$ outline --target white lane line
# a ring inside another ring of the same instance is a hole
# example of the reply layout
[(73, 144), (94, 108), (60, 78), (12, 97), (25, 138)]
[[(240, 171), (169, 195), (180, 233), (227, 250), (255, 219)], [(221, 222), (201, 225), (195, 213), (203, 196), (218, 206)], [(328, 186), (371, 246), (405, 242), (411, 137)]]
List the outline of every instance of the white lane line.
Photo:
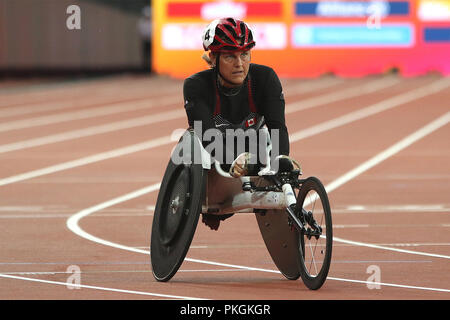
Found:
[(406, 204), (404, 205), (350, 205), (344, 208), (338, 209), (344, 212), (450, 212), (450, 207), (443, 204)]
[[(404, 247), (409, 247), (430, 246), (450, 246), (450, 243), (435, 243), (429, 242), (431, 243), (372, 243), (372, 245), (383, 246)], [(345, 243), (339, 242), (341, 243), (333, 244), (333, 247), (351, 247), (356, 245), (349, 243)]]
[(184, 110), (179, 109), (146, 116), (138, 117), (127, 120), (119, 121), (102, 125), (92, 126), (86, 128), (74, 130), (27, 140), (1, 145), (0, 146), (0, 154), (13, 151), (55, 143), (106, 133), (142, 126), (160, 122), (182, 118), (185, 114)]
[(6, 178), (0, 179), (0, 186), (3, 186), (25, 180), (34, 178), (61, 171), (74, 168), (101, 161), (137, 152), (154, 148), (173, 143), (172, 136), (165, 136), (144, 142), (113, 150), (74, 160), (32, 171), (13, 176)]
[[(2, 145), (0, 145), (0, 153), (4, 153), (34, 147), (86, 137), (94, 135), (100, 134), (138, 127), (164, 121), (173, 120), (185, 117), (185, 112), (182, 108), (170, 111), (126, 120), (124, 120), (97, 126), (93, 126), (85, 128), (60, 133), (37, 138), (20, 141)], [(311, 92), (324, 87), (334, 84), (337, 81), (328, 81), (330, 82), (318, 83), (311, 85), (306, 84), (296, 89), (296, 93), (303, 92)], [(155, 101), (150, 102), (154, 105), (159, 103), (163, 106), (166, 102)], [(28, 120), (20, 120), (20, 125), (24, 125)], [(311, 100), (309, 103), (309, 107), (313, 107)], [(324, 103), (325, 101), (320, 100), (316, 103)], [(146, 103), (149, 109), (151, 107), (149, 102)], [(107, 112), (109, 107), (105, 107), (104, 112)], [(169, 102), (173, 102), (173, 97), (168, 100)], [(365, 85), (369, 87), (370, 83)], [(373, 86), (377, 88), (379, 86)]]
[(4, 132), (21, 129), (58, 123), (91, 118), (95, 117), (106, 116), (121, 113), (149, 109), (155, 107), (173, 104), (180, 101), (180, 99), (174, 96), (170, 96), (165, 98), (155, 99), (145, 99), (142, 101), (124, 102), (114, 103), (106, 106), (95, 108), (91, 108), (87, 110), (80, 110), (45, 116), (0, 123), (0, 132)]
[(450, 256), (438, 254), (429, 253), (409, 250), (402, 249), (384, 246), (361, 242), (348, 240), (336, 237), (333, 237), (333, 243), (334, 241), (338, 242), (352, 245), (357, 246), (367, 247), (375, 249), (379, 249), (383, 250), (409, 254), (424, 256), (433, 257), (437, 258), (450, 259)]
[(367, 94), (373, 93), (377, 91), (394, 85), (400, 82), (400, 79), (391, 77), (392, 78), (383, 78), (374, 80), (368, 83), (363, 84), (355, 87), (347, 88), (339, 91), (321, 95), (313, 97), (287, 105), (285, 113), (288, 114), (295, 112), (312, 108), (318, 106), (332, 103), (337, 101), (351, 98)]
[(450, 112), (446, 113), (435, 120), (413, 133), (378, 154), (335, 180), (326, 186), (327, 192), (330, 192), (358, 176), (404, 149), (438, 129), (448, 124), (450, 120)]
[[(1, 186), (53, 173), (96, 162), (105, 160), (124, 155), (168, 144), (171, 142), (168, 136), (166, 136), (131, 146), (117, 149), (67, 162), (21, 174), (0, 179), (0, 186)], [(293, 143), (312, 136), (350, 123), (362, 119), (366, 117), (399, 105), (392, 103), (381, 105), (379, 103), (326, 122), (306, 129), (295, 132), (290, 135), (290, 141)], [(404, 103), (405, 97), (411, 95), (417, 98), (423, 96), (416, 91), (420, 91), (424, 96), (426, 92), (433, 94), (450, 86), (450, 82), (445, 79), (436, 81), (420, 90), (413, 90), (401, 95), (402, 97), (396, 100), (399, 104)], [(387, 100), (392, 102), (392, 98)]]
[(0, 277), (21, 280), (50, 284), (57, 285), (62, 285), (67, 287), (70, 286), (74, 287), (76, 286), (82, 288), (114, 292), (131, 294), (140, 295), (151, 296), (164, 298), (175, 299), (198, 300), (209, 300), (204, 298), (182, 296), (174, 295), (162, 294), (147, 292), (120, 289), (95, 286), (79, 284), (75, 285), (70, 283), (31, 278), (18, 276), (5, 274), (0, 274)]
[[(329, 193), (370, 169), (389, 158), (426, 136), (446, 125), (450, 122), (450, 112), (448, 112), (396, 143), (350, 171), (341, 176), (324, 187)], [(404, 253), (428, 256), (441, 258), (450, 259), (450, 256), (419, 252), (381, 246), (365, 243), (347, 240), (335, 237), (332, 239), (337, 242), (347, 243), (354, 245), (386, 250)]]
[[(101, 239), (100, 240), (104, 242), (102, 243), (107, 245), (114, 244), (112, 245), (118, 248), (127, 250), (132, 251), (139, 252), (143, 253), (142, 250), (137, 250), (134, 248), (132, 248), (125, 246), (120, 245)], [(212, 264), (216, 264), (217, 266), (217, 263), (214, 263), (207, 261), (195, 259), (189, 259), (190, 261), (203, 263)], [(255, 268), (250, 268), (250, 270), (263, 270), (265, 269)], [(229, 265), (221, 264), (219, 265), (226, 266), (233, 266), (237, 267), (234, 265)], [(279, 272), (277, 271), (272, 270), (268, 272)], [(82, 232), (83, 234), (84, 232), (84, 231), (80, 229)], [(83, 216), (90, 214), (88, 213)], [(99, 239), (99, 238), (94, 237), (94, 238)], [(148, 253), (146, 252), (144, 251), (144, 253)], [(442, 289), (438, 289), (436, 290), (440, 290)], [(90, 236), (92, 235), (87, 234)], [(69, 218), (68, 222), (70, 220)]]
[(283, 91), (291, 95), (295, 95), (314, 92), (319, 90), (328, 88), (344, 82), (343, 78), (325, 78), (327, 79), (322, 79), (311, 81), (306, 80), (299, 83), (294, 83), (287, 85), (283, 85)]
[[(44, 213), (42, 214), (0, 214), (0, 219), (49, 219), (62, 218), (66, 218), (70, 217), (73, 213), (61, 214)], [(113, 213), (107, 214), (103, 213), (100, 215), (95, 215), (91, 217), (94, 217), (102, 218), (107, 217), (152, 217), (154, 213), (133, 213), (135, 212), (129, 213), (124, 212), (122, 213)]]
[[(27, 265), (25, 266), (34, 265), (46, 266), (49, 265), (65, 267), (72, 265), (95, 266), (100, 266), (123, 265), (146, 265), (149, 263), (146, 261), (89, 261), (62, 261), (58, 262), (53, 261), (51, 262), (0, 262), (0, 266), (6, 265), (8, 266), (12, 265), (16, 266), (20, 266)], [(9, 274), (9, 272), (5, 272), (4, 274)], [(72, 274), (74, 272), (69, 272)]]
[(165, 94), (170, 95), (182, 89), (182, 82), (164, 81), (161, 85), (161, 79), (156, 78), (142, 78), (138, 79), (129, 77), (122, 77), (121, 79), (111, 80), (99, 79), (85, 80), (81, 81), (85, 83), (68, 82), (61, 84), (61, 88), (48, 88), (53, 84), (38, 86), (28, 87), (23, 87), (23, 90), (10, 88), (4, 93), (0, 88), (0, 95), (2, 98), (0, 101), (0, 116), (5, 112), (7, 117), (9, 112), (18, 109), (20, 113), (28, 111), (32, 113), (37, 112), (41, 112), (42, 108), (46, 109), (49, 104), (57, 103), (61, 105), (71, 106), (73, 100), (84, 101), (87, 97), (94, 98), (94, 101), (103, 101), (99, 99), (112, 97), (116, 99), (118, 90), (121, 92), (121, 98), (124, 98), (156, 94)]
[[(155, 184), (122, 196), (105, 202), (96, 206), (90, 207), (75, 214), (67, 220), (66, 224), (69, 230), (86, 239), (97, 243), (120, 249), (148, 255), (150, 254), (149, 250), (144, 250), (133, 247), (130, 247), (99, 238), (86, 232), (80, 228), (78, 222), (83, 218), (90, 214), (121, 202), (130, 200), (150, 192), (158, 190), (159, 184)], [(190, 258), (186, 257), (185, 261), (217, 266), (228, 268), (234, 268), (249, 271), (256, 271), (274, 273), (281, 273), (277, 270), (251, 267), (239, 265), (222, 263), (218, 262)], [(421, 287), (387, 283), (379, 283), (380, 285), (411, 289), (416, 289), (432, 291), (446, 292), (450, 292), (449, 289)], [(328, 277), (327, 279), (339, 281), (343, 281), (368, 284), (375, 284), (372, 282), (339, 278), (333, 277)], [(377, 249), (384, 249), (384, 247), (376, 246)], [(410, 251), (416, 254), (416, 252)]]
[(333, 229), (353, 228), (368, 228), (372, 225), (366, 224), (345, 224), (347, 225), (339, 224), (333, 224)]
[[(82, 288), (122, 293), (150, 296), (173, 299), (198, 300), (209, 300), (204, 298), (182, 296), (176, 295), (161, 294), (157, 293), (128, 290), (95, 286), (85, 285), (80, 284), (76, 286)], [(346, 282), (384, 286), (400, 288), (421, 290), (443, 292), (450, 292), (449, 289), (434, 288), (395, 284), (390, 283), (365, 281), (332, 277), (327, 277), (327, 280), (332, 280)], [(6, 274), (0, 274), (0, 277), (12, 279), (43, 283), (57, 285), (69, 286), (73, 284), (62, 282), (39, 279), (18, 276)], [(241, 267), (237, 270), (224, 269), (216, 270), (179, 270), (183, 272), (202, 272), (206, 271), (210, 272), (219, 271), (255, 271), (254, 268)], [(261, 269), (260, 271), (275, 273), (279, 273), (277, 270)]]
[[(134, 247), (130, 247), (100, 238), (88, 233), (81, 229), (78, 222), (83, 218), (93, 213), (114, 205), (136, 198), (159, 189), (161, 183), (157, 183), (134, 191), (132, 192), (83, 210), (71, 216), (66, 222), (67, 228), (81, 237), (100, 244), (120, 249), (149, 255), (149, 250), (145, 250)], [(187, 258), (184, 260), (188, 261), (225, 267), (230, 267), (241, 268), (241, 266), (214, 262), (196, 259)], [(248, 270), (265, 271), (267, 270), (259, 268), (243, 267)]]
[(246, 271), (248, 270), (242, 269), (238, 269), (232, 268), (234, 269), (180, 269), (179, 272), (241, 272)]
[[(429, 243), (371, 243), (374, 245), (382, 246), (405, 247), (433, 246), (450, 246), (450, 243), (443, 243), (431, 242)], [(190, 248), (193, 249), (205, 249), (226, 248), (261, 248), (265, 247), (263, 244), (261, 245), (191, 245)], [(355, 244), (345, 244), (341, 243), (339, 244), (334, 244), (334, 246), (349, 247)], [(137, 248), (145, 249), (149, 249), (149, 246), (134, 246)], [(333, 224), (333, 228), (335, 227)]]
[[(147, 269), (143, 270), (138, 270), (132, 269), (134, 270), (106, 270), (84, 271), (80, 271), (79, 274), (91, 274), (112, 273), (151, 273), (152, 271)], [(72, 275), (73, 273), (65, 271), (57, 272), (33, 271), (25, 271), (23, 272), (10, 272), (0, 273), (4, 275), (56, 275), (67, 274)], [(181, 269), (177, 272), (241, 272), (247, 270), (241, 269)], [(406, 261), (409, 262), (411, 261)]]
[(376, 285), (392, 287), (410, 289), (422, 290), (431, 291), (446, 292), (450, 292), (450, 290), (448, 289), (433, 288), (417, 286), (404, 285), (388, 283), (378, 282), (365, 281), (349, 279), (340, 278), (332, 277), (327, 277), (327, 280), (333, 280), (346, 282), (359, 283), (369, 285)]
[[(388, 224), (384, 223), (384, 224), (379, 223), (377, 224), (333, 224), (333, 228), (339, 229), (340, 228), (399, 228), (399, 226), (398, 225)], [(420, 223), (422, 224), (403, 224), (402, 223), (401, 228), (433, 228), (448, 227), (448, 225), (444, 224), (434, 223), (436, 224), (426, 224)], [(438, 231), (437, 228), (436, 231)], [(334, 214), (334, 209), (333, 212)]]
[(368, 206), (363, 209), (343, 208), (333, 208), (333, 214), (355, 214), (368, 215), (374, 213), (386, 213), (398, 215), (403, 214), (417, 214), (430, 213), (443, 214), (450, 213), (450, 208), (446, 207), (439, 208), (430, 206), (423, 206), (423, 208), (419, 208), (422, 206), (418, 206), (415, 208), (401, 208), (401, 206)]
[(391, 246), (409, 247), (428, 246), (450, 246), (450, 241), (449, 243), (439, 242), (438, 243), (434, 242), (429, 242), (431, 243), (381, 243), (378, 245)]
[(294, 133), (290, 137), (291, 143), (326, 131), (376, 114), (407, 103), (426, 96), (429, 95), (434, 94), (450, 86), (450, 78), (444, 78), (423, 87), (406, 92), (379, 102), (369, 106), (333, 119)]
[(164, 98), (161, 96), (151, 98), (149, 94), (168, 95), (172, 95), (182, 88), (176, 87), (169, 87), (151, 91), (140, 88), (120, 88), (125, 93), (120, 95), (120, 99), (130, 101), (117, 101), (117, 88), (95, 88), (95, 95), (93, 96), (94, 90), (83, 91), (74, 89), (63, 96), (57, 97), (58, 100), (46, 101), (31, 101), (25, 104), (16, 105), (4, 107), (0, 111), (0, 118), (2, 118), (54, 111), (65, 111), (71, 108), (77, 108), (92, 107), (99, 104), (112, 105), (119, 103), (132, 102), (138, 102), (147, 99), (147, 101), (157, 99)]
[[(83, 90), (75, 86), (74, 91), (69, 91), (70, 96), (65, 95), (54, 101), (32, 101), (24, 105), (4, 106), (0, 111), (0, 118), (30, 114), (51, 111), (63, 110), (74, 107), (84, 107), (102, 103), (109, 105), (119, 103), (113, 99), (117, 92), (118, 83), (112, 84), (100, 82), (95, 86), (95, 96), (92, 96), (93, 89), (92, 85)], [(158, 87), (148, 81), (143, 82), (138, 80), (124, 83), (126, 85), (125, 96), (121, 94), (121, 98), (132, 99), (136, 102), (145, 99), (156, 99), (149, 97), (149, 94), (162, 94), (174, 96), (175, 93), (180, 92), (183, 83), (176, 83), (169, 86)], [(285, 92), (293, 90), (296, 94), (312, 92), (322, 89), (330, 87), (343, 82), (341, 78), (326, 78), (314, 81), (306, 81), (285, 86)], [(41, 95), (46, 96), (49, 92), (39, 92)], [(75, 98), (81, 95), (81, 100)], [(144, 92), (143, 87), (148, 87)], [(120, 89), (124, 89), (122, 84)], [(153, 88), (158, 88), (155, 90), (150, 90)], [(65, 88), (66, 91), (71, 89)], [(5, 100), (5, 95), (2, 101)], [(83, 99), (88, 96), (88, 99)]]
[[(371, 243), (374, 245), (383, 246), (406, 247), (432, 246), (450, 246), (450, 243), (441, 243), (431, 242), (429, 243)], [(262, 245), (191, 245), (189, 249), (206, 249), (227, 248), (263, 248), (266, 246)], [(333, 247), (339, 246), (340, 247), (348, 247), (355, 246), (352, 244), (346, 244), (340, 243), (338, 244), (334, 244)], [(149, 246), (132, 246), (139, 249), (149, 249)], [(392, 262), (397, 260), (388, 260)], [(431, 262), (430, 260), (426, 262)], [(334, 229), (334, 224), (333, 227)]]
[[(50, 275), (63, 274), (67, 274), (67, 272), (52, 272), (34, 271), (28, 271), (26, 272), (8, 272), (2, 273), (0, 274), (9, 275)], [(80, 273), (81, 275), (81, 272)]]
[[(126, 246), (102, 239), (94, 236), (81, 229), (78, 224), (79, 220), (94, 212), (116, 204), (121, 202), (130, 200), (149, 192), (157, 190), (160, 187), (156, 184), (138, 190), (120, 197), (105, 202), (96, 206), (85, 209), (75, 214), (67, 220), (66, 224), (69, 230), (82, 237), (88, 240), (116, 248), (140, 253), (149, 254), (149, 251)], [(396, 153), (402, 150), (413, 143), (441, 127), (450, 121), (450, 112), (449, 112), (400, 141), (380, 154), (387, 154), (391, 156)], [(334, 238), (334, 241), (355, 245), (410, 254), (436, 257), (439, 258), (450, 259), (450, 256), (440, 255), (401, 249), (393, 248), (358, 242), (338, 238)], [(187, 258), (186, 261), (194, 262), (231, 268), (244, 268), (248, 270), (270, 272), (280, 273), (278, 271), (259, 268), (247, 267), (237, 265), (220, 263), (211, 261)], [(355, 178), (358, 174), (346, 174), (341, 177), (348, 177), (345, 179), (337, 178), (338, 183), (332, 182), (327, 189), (330, 193), (338, 187)], [(388, 158), (375, 156), (379, 162), (368, 161), (374, 166)], [(392, 285), (404, 288), (424, 289), (421, 287), (407, 286), (399, 285)], [(430, 290), (441, 291), (446, 292), (450, 290), (444, 289), (430, 288)], [(392, 154), (391, 149), (397, 150)], [(363, 166), (367, 170), (371, 167)], [(360, 174), (365, 171), (356, 171)], [(329, 278), (331, 279), (338, 280), (338, 278)], [(350, 171), (350, 173), (354, 172), (355, 170)], [(359, 282), (357, 280), (352, 281)], [(406, 141), (409, 143), (402, 142)]]
[[(118, 102), (105, 102), (106, 106), (57, 114), (0, 123), (0, 132), (58, 123), (68, 121), (85, 119), (93, 117), (112, 115), (118, 113), (148, 109), (156, 106), (160, 106), (174, 104), (180, 101), (180, 98), (173, 94), (165, 97), (160, 97), (152, 99), (147, 96), (132, 101)], [(52, 103), (44, 102), (34, 106), (30, 111), (29, 106), (25, 107), (15, 108), (12, 110), (0, 110), (0, 118), (2, 117), (33, 112), (49, 111), (63, 109), (68, 106), (79, 107), (85, 107), (86, 103), (85, 101), (81, 103), (74, 101), (64, 103), (57, 101)], [(339, 81), (325, 81), (322, 83), (304, 84), (300, 88), (299, 84), (295, 86), (298, 92), (312, 92), (323, 87), (330, 86)], [(89, 102), (90, 105), (97, 104), (101, 101), (105, 101), (105, 97), (94, 97), (95, 100)], [(180, 118), (186, 113), (182, 112)], [(131, 95), (127, 91), (127, 96)], [(173, 87), (170, 91), (174, 91)], [(163, 92), (168, 91), (163, 89)]]
[(86, 232), (79, 227), (78, 222), (83, 218), (93, 213), (104, 209), (123, 202), (136, 198), (159, 189), (161, 183), (157, 183), (146, 187), (139, 189), (135, 191), (110, 200), (89, 208), (85, 209), (70, 217), (66, 222), (66, 226), (73, 232), (81, 237), (89, 240), (94, 242), (113, 247), (120, 249), (131, 251), (138, 253), (148, 254), (150, 251), (131, 247), (125, 246), (109, 241), (96, 237)]

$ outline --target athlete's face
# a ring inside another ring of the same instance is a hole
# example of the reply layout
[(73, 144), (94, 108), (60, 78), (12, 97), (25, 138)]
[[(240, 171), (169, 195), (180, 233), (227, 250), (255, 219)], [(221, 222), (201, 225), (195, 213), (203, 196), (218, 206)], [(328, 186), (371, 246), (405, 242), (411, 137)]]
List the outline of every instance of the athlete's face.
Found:
[(221, 53), (218, 63), (220, 63), (219, 67), (220, 75), (227, 81), (222, 84), (225, 86), (230, 87), (242, 85), (244, 81), (248, 74), (251, 57), (250, 50), (246, 50), (246, 51), (226, 53)]

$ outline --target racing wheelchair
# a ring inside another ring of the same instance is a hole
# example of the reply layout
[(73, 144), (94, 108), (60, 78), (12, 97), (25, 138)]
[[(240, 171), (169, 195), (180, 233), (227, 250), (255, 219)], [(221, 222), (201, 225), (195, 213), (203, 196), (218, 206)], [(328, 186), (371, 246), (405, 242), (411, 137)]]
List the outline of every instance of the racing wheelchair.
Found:
[[(153, 277), (158, 281), (168, 281), (174, 276), (183, 262), (191, 244), (198, 222), (200, 214), (228, 215), (234, 213), (254, 213), (264, 242), (274, 263), (278, 269), (287, 279), (295, 280), (300, 277), (309, 289), (318, 290), (326, 280), (331, 262), (333, 237), (331, 212), (327, 193), (320, 180), (314, 177), (299, 179), (302, 172), (299, 164), (294, 161), (295, 167), (289, 172), (276, 172), (270, 169), (270, 156), (266, 166), (255, 176), (245, 176), (234, 178), (220, 166), (203, 147), (198, 137), (192, 129), (187, 129), (173, 150), (162, 181), (155, 208), (151, 233), (150, 253)], [(267, 155), (271, 149), (270, 137), (267, 147)]]

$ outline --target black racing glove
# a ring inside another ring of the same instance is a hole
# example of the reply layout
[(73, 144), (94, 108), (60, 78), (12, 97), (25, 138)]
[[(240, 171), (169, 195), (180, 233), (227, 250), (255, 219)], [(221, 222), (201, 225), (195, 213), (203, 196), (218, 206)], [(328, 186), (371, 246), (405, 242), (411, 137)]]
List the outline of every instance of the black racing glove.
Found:
[(281, 156), (276, 157), (271, 166), (273, 170), (279, 172), (277, 173), (290, 172), (294, 169), (294, 165), (297, 166), (301, 173), (301, 169), (300, 166), (297, 161), (296, 161), (288, 156), (284, 155), (279, 155)]

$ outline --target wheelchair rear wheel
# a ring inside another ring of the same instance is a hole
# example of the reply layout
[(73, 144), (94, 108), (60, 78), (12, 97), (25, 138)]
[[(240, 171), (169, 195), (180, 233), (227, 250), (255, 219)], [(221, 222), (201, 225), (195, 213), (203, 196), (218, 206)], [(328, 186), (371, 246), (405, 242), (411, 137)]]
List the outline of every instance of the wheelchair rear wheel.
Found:
[[(175, 274), (183, 262), (192, 241), (198, 222), (205, 196), (207, 171), (203, 168), (201, 163), (193, 163), (192, 159), (196, 159), (195, 152), (200, 149), (194, 146), (197, 141), (192, 131), (188, 131), (182, 138), (177, 146), (168, 163), (160, 188), (155, 208), (151, 232), (150, 255), (153, 275), (157, 281), (169, 281)], [(173, 159), (185, 159), (182, 163), (174, 162)]]

